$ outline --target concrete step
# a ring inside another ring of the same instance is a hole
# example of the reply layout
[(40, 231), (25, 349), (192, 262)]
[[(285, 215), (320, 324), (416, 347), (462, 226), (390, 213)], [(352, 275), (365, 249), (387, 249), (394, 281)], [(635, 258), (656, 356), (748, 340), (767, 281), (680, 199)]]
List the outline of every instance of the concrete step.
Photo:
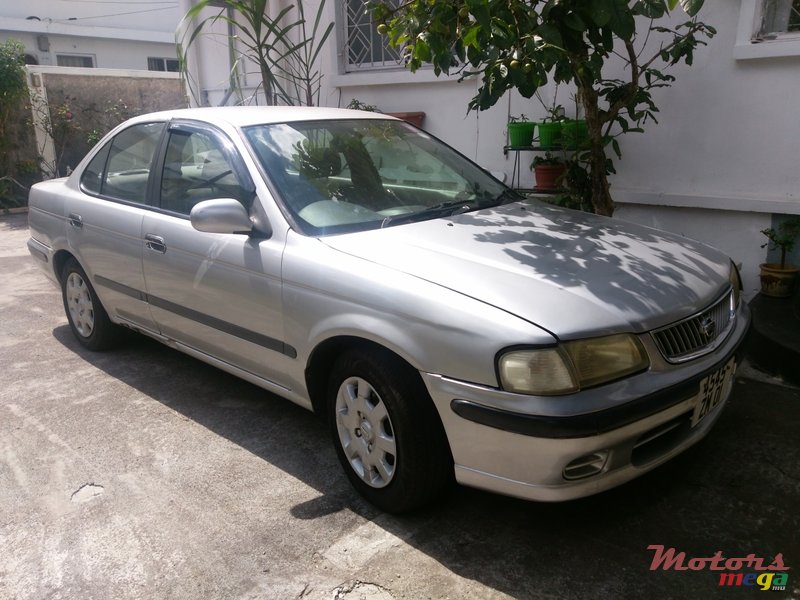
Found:
[(746, 354), (752, 364), (764, 372), (774, 375), (793, 385), (800, 385), (800, 294), (796, 293), (793, 298), (773, 298), (759, 294), (749, 304), (752, 315), (752, 326), (746, 348)]

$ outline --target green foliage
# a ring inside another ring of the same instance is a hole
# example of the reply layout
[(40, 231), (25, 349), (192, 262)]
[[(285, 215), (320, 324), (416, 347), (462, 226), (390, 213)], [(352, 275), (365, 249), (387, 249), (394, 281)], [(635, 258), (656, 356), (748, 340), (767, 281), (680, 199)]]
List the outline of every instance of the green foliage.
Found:
[(534, 157), (530, 165), (531, 168), (541, 165), (555, 165), (564, 164), (564, 160), (561, 156), (554, 155), (547, 151), (544, 155), (538, 155)]
[[(530, 98), (543, 86), (552, 82), (573, 84), (583, 108), (589, 131), (589, 152), (585, 155), (592, 181), (592, 203), (597, 213), (611, 214), (613, 206), (608, 187), (606, 147), (619, 157), (621, 153), (616, 137), (621, 134), (640, 131), (647, 121), (655, 121), (658, 110), (651, 93), (655, 89), (670, 85), (675, 79), (664, 69), (682, 62), (691, 66), (695, 48), (705, 43), (700, 37), (712, 37), (716, 30), (694, 18), (704, 0), (410, 0), (395, 7), (381, 0), (373, 0), (369, 4), (375, 18), (382, 23), (392, 45), (403, 49), (407, 67), (413, 71), (426, 64), (432, 64), (435, 74), (450, 73), (480, 77), (480, 88), (469, 104), (469, 109), (485, 110), (491, 107), (509, 90), (517, 90), (523, 97)], [(628, 75), (625, 80), (606, 77), (604, 73), (611, 57), (619, 53), (624, 61)], [(673, 26), (656, 25), (656, 21), (666, 18), (679, 3), (690, 19)]]
[[(307, 22), (303, 0), (296, 0), (296, 5), (288, 5), (272, 17), (268, 12), (268, 0), (199, 0), (188, 11), (178, 28), (178, 54), (182, 72), (189, 78), (190, 92), (199, 105), (199, 100), (188, 70), (189, 48), (209, 26), (219, 22), (226, 24), (237, 42), (228, 46), (232, 53), (230, 81), (231, 88), (241, 92), (238, 80), (238, 64), (248, 58), (257, 64), (261, 75), (261, 85), (267, 104), (312, 105), (318, 102), (322, 74), (316, 65), (322, 48), (333, 28), (333, 22), (323, 27), (322, 17), (326, 0), (321, 0), (312, 25)], [(220, 9), (210, 16), (201, 17), (205, 9)], [(291, 37), (299, 37), (301, 41), (293, 42)], [(236, 49), (241, 46), (245, 50), (240, 52)], [(190, 25), (198, 19), (194, 28)]]
[[(36, 126), (40, 127), (52, 143), (53, 161), (52, 165), (43, 158), (45, 147), (38, 148), (41, 172), (47, 177), (65, 176), (95, 144), (109, 131), (120, 123), (132, 117), (147, 111), (129, 106), (123, 99), (116, 99), (90, 103), (60, 91), (54, 91), (48, 104), (42, 96), (34, 94), (32, 103)], [(28, 124), (33, 127), (33, 121)]]
[(20, 204), (15, 194), (19, 188), (25, 189), (17, 180), (20, 163), (17, 156), (18, 146), (15, 126), (28, 98), (24, 54), (24, 46), (16, 40), (8, 39), (0, 45), (0, 206), (6, 207)]
[(287, 104), (293, 104), (293, 99), (297, 99), (299, 105), (313, 106), (319, 104), (319, 95), (321, 86), (322, 74), (319, 68), (315, 66), (322, 48), (333, 28), (333, 22), (328, 23), (325, 28), (321, 29), (325, 0), (320, 1), (311, 30), (308, 30), (303, 0), (297, 0), (297, 8), (301, 42), (295, 45), (296, 49), (288, 53), (285, 61), (278, 64), (278, 71), (286, 83), (286, 87), (294, 90), (291, 99), (285, 99)]
[(0, 45), (0, 107), (15, 105), (27, 95), (26, 72), (24, 66), (24, 45), (10, 38)]
[(376, 105), (371, 105), (363, 102), (355, 98), (352, 98), (345, 108), (354, 110), (358, 110), (370, 112), (380, 112)]
[(771, 250), (780, 250), (781, 254), (781, 268), (784, 268), (786, 263), (786, 254), (792, 252), (797, 239), (800, 234), (800, 217), (793, 217), (784, 221), (776, 228), (768, 228), (761, 231), (769, 240), (761, 246), (763, 248), (769, 245)]

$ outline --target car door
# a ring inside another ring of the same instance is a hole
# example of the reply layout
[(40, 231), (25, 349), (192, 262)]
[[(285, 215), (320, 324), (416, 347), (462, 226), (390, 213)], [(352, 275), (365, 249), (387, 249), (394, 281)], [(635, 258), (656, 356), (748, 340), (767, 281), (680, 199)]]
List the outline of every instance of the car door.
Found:
[(100, 300), (113, 319), (152, 331), (156, 329), (145, 298), (145, 287), (142, 266), (142, 224), (149, 200), (148, 187), (157, 148), (166, 126), (165, 122), (147, 122), (133, 125), (121, 131), (105, 144), (92, 158), (81, 176), (80, 191), (69, 195), (65, 205), (68, 222), (67, 239), (79, 261), (90, 276)]
[(234, 145), (223, 133), (203, 125), (182, 122), (170, 124), (160, 161), (162, 165), (159, 179), (154, 184), (154, 194), (158, 196), (157, 208), (145, 215), (143, 229), (146, 244), (143, 263), (148, 296), (152, 312), (162, 334), (190, 348), (284, 387), (283, 362), (294, 357), (294, 350), (284, 344), (281, 298), (281, 263), (284, 241), (275, 237), (200, 232), (192, 227), (189, 217), (192, 207), (200, 201), (218, 198), (234, 198), (250, 209), (255, 196), (253, 183)]

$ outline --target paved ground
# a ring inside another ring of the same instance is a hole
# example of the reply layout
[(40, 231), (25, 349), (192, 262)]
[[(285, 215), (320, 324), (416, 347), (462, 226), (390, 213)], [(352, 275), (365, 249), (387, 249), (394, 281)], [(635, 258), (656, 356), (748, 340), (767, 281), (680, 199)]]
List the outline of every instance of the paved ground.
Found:
[(691, 557), (710, 557), (720, 549), (726, 557), (762, 556), (770, 560), (780, 552), (791, 568), (787, 590), (768, 592), (770, 598), (800, 597), (800, 451), (800, 390), (747, 379), (738, 380), (730, 403), (713, 433), (689, 453), (637, 481), (600, 496), (559, 505), (529, 503), (457, 487), (444, 504), (403, 519), (383, 515), (355, 496), (342, 474), (324, 428), (310, 413), (149, 340), (136, 338), (123, 349), (107, 354), (90, 354), (79, 348), (70, 335), (57, 291), (40, 275), (24, 247), (27, 233), (24, 217), (0, 218), (0, 599), (238, 598), (292, 599), (637, 598), (760, 597), (756, 588), (719, 589), (718, 576), (707, 571), (649, 571), (652, 543), (675, 548)]

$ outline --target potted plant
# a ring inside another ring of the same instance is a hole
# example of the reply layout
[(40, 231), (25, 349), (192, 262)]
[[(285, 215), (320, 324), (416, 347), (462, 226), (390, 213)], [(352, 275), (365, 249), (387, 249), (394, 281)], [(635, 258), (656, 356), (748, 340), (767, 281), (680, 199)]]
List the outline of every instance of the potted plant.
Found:
[(770, 246), (770, 250), (780, 249), (781, 255), (781, 263), (764, 263), (760, 265), (761, 293), (768, 296), (777, 297), (787, 297), (791, 295), (797, 274), (800, 270), (794, 265), (786, 264), (786, 254), (792, 251), (796, 240), (800, 232), (800, 217), (793, 217), (783, 222), (776, 228), (768, 228), (761, 231), (768, 239), (767, 243), (762, 244), (762, 248)]
[(566, 165), (561, 157), (555, 156), (548, 152), (543, 156), (536, 156), (531, 163), (531, 168), (534, 172), (537, 191), (554, 191), (561, 188), (561, 182), (564, 176), (566, 169)]
[(569, 150), (576, 150), (584, 146), (588, 139), (588, 128), (585, 120), (579, 119), (567, 119), (561, 122), (561, 141), (564, 147)]
[[(388, 112), (382, 113), (387, 115), (392, 116), (407, 122), (421, 129), (426, 113), (421, 111), (402, 111), (400, 112)], [(353, 97), (345, 107), (348, 109), (365, 111), (370, 112), (383, 112), (375, 105), (371, 105), (361, 101)]]
[(513, 116), (509, 116), (507, 128), (508, 132), (509, 146), (513, 148), (526, 148), (532, 145), (535, 123), (528, 120), (529, 119), (523, 114), (518, 117)]

